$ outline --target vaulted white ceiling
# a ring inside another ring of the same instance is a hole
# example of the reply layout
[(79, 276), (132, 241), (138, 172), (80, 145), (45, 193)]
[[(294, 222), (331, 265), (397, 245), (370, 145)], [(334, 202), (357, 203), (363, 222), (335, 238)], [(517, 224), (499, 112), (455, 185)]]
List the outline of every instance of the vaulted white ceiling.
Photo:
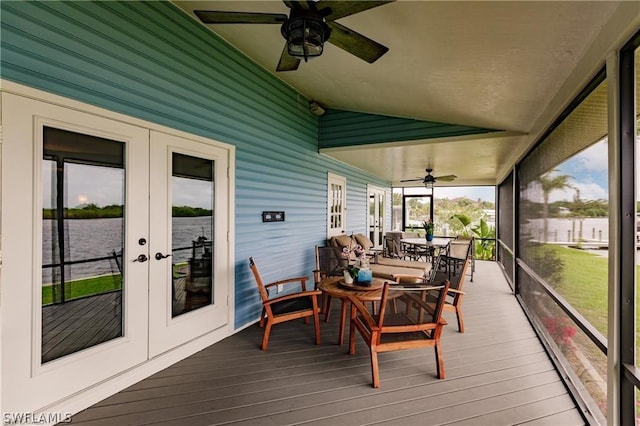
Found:
[[(329, 108), (503, 130), (498, 135), (391, 143), (386, 145), (327, 149), (323, 153), (386, 178), (397, 185), (400, 180), (423, 176), (425, 167), (433, 167), (435, 175), (455, 174), (459, 177), (452, 185), (496, 184), (568, 102), (604, 64), (607, 53), (640, 26), (639, 2), (550, 1), (530, 2), (512, 1), (405, 1), (401, 0), (337, 20), (342, 24), (388, 47), (390, 51), (371, 65), (327, 42), (322, 56), (301, 64), (297, 71), (274, 72), (284, 44), (279, 25), (259, 24), (217, 24), (206, 26), (303, 94)], [(290, 13), (282, 1), (173, 1), (200, 22), (191, 11), (202, 10)]]

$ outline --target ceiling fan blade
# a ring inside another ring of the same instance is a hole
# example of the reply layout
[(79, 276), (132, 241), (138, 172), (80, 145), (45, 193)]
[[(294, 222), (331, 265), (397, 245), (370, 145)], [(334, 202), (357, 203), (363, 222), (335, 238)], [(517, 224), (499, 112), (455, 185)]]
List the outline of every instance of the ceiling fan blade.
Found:
[(203, 23), (210, 24), (281, 24), (287, 20), (288, 16), (284, 14), (264, 13), (251, 13), (239, 12), (217, 11), (194, 10), (194, 12)]
[(279, 62), (277, 66), (276, 71), (280, 72), (283, 71), (292, 71), (297, 69), (300, 63), (300, 59), (289, 55), (288, 50), (285, 43)]
[(315, 4), (313, 1), (311, 5), (307, 0), (295, 0), (291, 1), (287, 0), (283, 0), (283, 3), (288, 7), (293, 10), (307, 10), (313, 7)]
[(435, 177), (436, 180), (443, 181), (452, 181), (456, 179), (458, 177), (455, 175), (443, 175), (445, 176), (441, 176)]
[(345, 1), (323, 0), (316, 3), (317, 10), (321, 10), (325, 8), (330, 8), (332, 12), (331, 14), (327, 16), (327, 20), (332, 21), (357, 13), (383, 5), (394, 1), (395, 0), (379, 1)]
[(369, 63), (373, 63), (387, 52), (388, 48), (336, 22), (327, 22), (332, 31), (328, 41), (338, 47), (360, 58)]
[(402, 180), (399, 182), (418, 182), (418, 181), (422, 182), (424, 178), (418, 178), (414, 179), (410, 179)]

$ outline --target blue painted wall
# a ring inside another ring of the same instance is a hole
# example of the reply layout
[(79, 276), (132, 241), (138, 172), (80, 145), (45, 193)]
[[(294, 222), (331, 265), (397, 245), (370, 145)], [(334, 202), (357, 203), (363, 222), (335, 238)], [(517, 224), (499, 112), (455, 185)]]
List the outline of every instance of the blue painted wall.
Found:
[[(306, 99), (168, 2), (5, 2), (1, 4), (1, 78), (16, 82), (177, 129), (232, 144), (237, 147), (236, 194), (236, 328), (256, 319), (260, 311), (259, 298), (248, 267), (248, 256), (254, 256), (266, 281), (297, 275), (310, 275), (314, 266), (313, 246), (324, 243), (326, 229), (326, 191), (328, 170), (346, 176), (348, 191), (348, 231), (364, 232), (366, 220), (366, 183), (389, 188), (389, 183), (318, 154), (318, 118), (308, 111)], [(262, 210), (285, 210), (286, 222), (262, 224)]]

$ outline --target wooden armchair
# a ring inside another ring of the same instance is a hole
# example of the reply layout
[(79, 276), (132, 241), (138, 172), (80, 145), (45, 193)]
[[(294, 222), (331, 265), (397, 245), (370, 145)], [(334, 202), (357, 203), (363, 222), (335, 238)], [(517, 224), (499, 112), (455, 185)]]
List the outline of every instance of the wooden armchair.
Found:
[[(349, 341), (349, 354), (355, 354), (355, 348), (356, 330), (370, 348), (372, 379), (373, 387), (377, 389), (380, 385), (379, 375), (378, 353), (383, 352), (434, 346), (436, 359), (437, 377), (441, 379), (445, 379), (444, 363), (441, 345), (441, 337), (442, 329), (446, 322), (442, 317), (442, 313), (445, 299), (449, 286), (449, 281), (445, 281), (443, 285), (433, 286), (421, 284), (401, 284), (385, 283), (383, 288), (379, 315), (372, 315), (356, 297), (350, 295), (351, 307), (351, 321)], [(387, 301), (397, 299), (407, 304), (407, 310), (387, 309)], [(434, 298), (436, 302), (431, 305), (425, 301)], [(402, 292), (400, 295), (391, 293)]]
[(448, 296), (443, 310), (455, 312), (456, 314), (458, 324), (459, 332), (464, 333), (464, 324), (462, 310), (462, 305), (463, 297), (465, 294), (462, 288), (466, 278), (467, 271), (471, 266), (471, 258), (466, 258), (460, 269), (450, 272), (437, 271), (432, 277), (431, 282), (436, 283), (440, 282), (446, 279), (450, 280), (450, 287), (448, 291)]
[[(265, 285), (254, 261), (252, 257), (249, 257), (250, 267), (256, 281), (262, 301), (263, 309), (260, 321), (260, 326), (265, 328), (261, 348), (266, 351), (272, 326), (279, 323), (301, 318), (305, 318), (305, 322), (308, 323), (308, 317), (314, 317), (315, 341), (316, 345), (320, 345), (320, 331), (317, 296), (321, 294), (321, 291), (317, 290), (306, 291), (306, 285), (307, 277), (300, 277), (285, 279), (270, 283)], [(268, 288), (280, 285), (294, 284), (299, 283), (301, 288), (298, 292), (286, 294), (282, 296), (269, 299)]]

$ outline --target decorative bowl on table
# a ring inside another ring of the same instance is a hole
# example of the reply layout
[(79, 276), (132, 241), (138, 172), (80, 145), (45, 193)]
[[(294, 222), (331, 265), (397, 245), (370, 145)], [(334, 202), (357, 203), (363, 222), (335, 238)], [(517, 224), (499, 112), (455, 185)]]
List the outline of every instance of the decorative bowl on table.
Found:
[(358, 285), (365, 286), (370, 286), (373, 278), (371, 269), (369, 268), (362, 268), (358, 271), (358, 275), (355, 281)]

